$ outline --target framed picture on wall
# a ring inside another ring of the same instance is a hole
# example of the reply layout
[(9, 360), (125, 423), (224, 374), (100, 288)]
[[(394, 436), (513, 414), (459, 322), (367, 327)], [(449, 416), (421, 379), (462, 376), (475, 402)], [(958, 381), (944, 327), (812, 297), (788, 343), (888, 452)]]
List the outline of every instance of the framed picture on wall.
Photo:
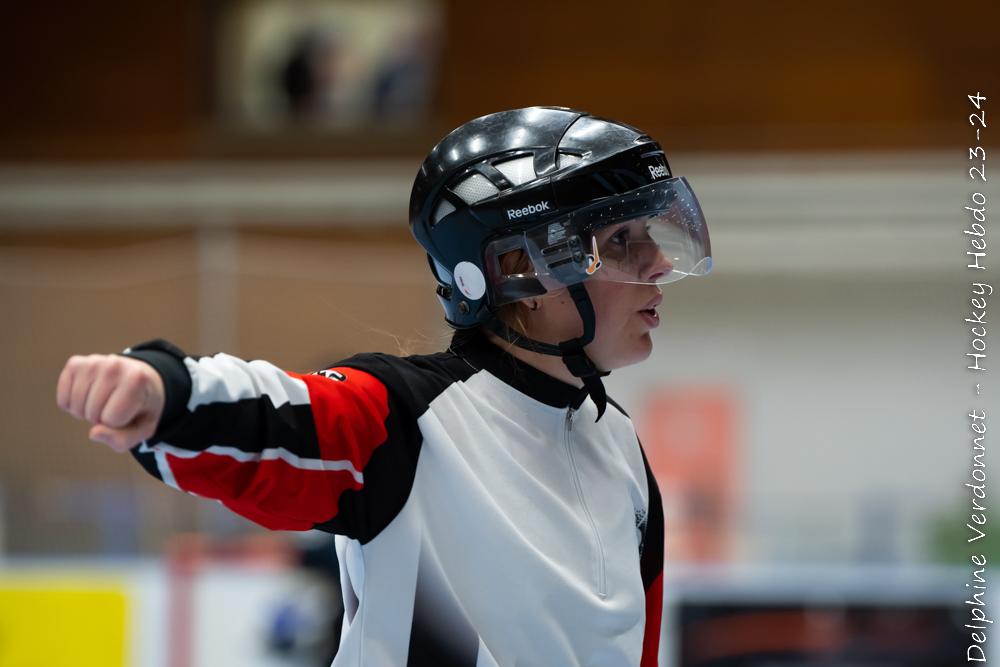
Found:
[(442, 10), (436, 0), (224, 0), (216, 5), (211, 23), (211, 49), (215, 55), (215, 71), (211, 87), (212, 112), (216, 125), (227, 133), (261, 136), (299, 135), (348, 136), (364, 130), (404, 133), (425, 123), (433, 113), (433, 100), (438, 71)]

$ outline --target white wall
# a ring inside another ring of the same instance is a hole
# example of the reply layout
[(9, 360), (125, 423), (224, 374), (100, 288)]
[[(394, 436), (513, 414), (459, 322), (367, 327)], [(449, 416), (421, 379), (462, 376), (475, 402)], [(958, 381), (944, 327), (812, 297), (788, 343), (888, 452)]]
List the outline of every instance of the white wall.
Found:
[[(727, 276), (724, 266), (708, 277), (665, 286), (660, 326), (655, 332), (653, 357), (645, 364), (613, 373), (608, 380), (609, 392), (635, 416), (644, 392), (656, 387), (707, 383), (731, 386), (740, 404), (740, 481), (745, 491), (742, 507), (742, 555), (747, 560), (855, 560), (864, 553), (890, 560), (917, 561), (926, 558), (919, 546), (923, 518), (951, 503), (970, 503), (966, 482), (971, 468), (971, 438), (966, 413), (997, 404), (996, 364), (1000, 364), (1000, 350), (990, 357), (988, 373), (977, 376), (965, 369), (970, 336), (963, 320), (968, 314), (968, 287), (962, 280), (936, 274), (925, 278), (813, 278), (798, 276)], [(975, 397), (974, 383), (982, 382), (984, 397)]]

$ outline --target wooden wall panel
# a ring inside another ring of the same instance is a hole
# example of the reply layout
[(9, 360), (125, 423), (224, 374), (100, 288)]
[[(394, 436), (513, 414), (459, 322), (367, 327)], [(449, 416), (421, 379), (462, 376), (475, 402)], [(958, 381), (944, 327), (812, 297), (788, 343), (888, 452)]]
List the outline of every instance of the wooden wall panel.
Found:
[[(148, 477), (129, 456), (120, 456), (87, 439), (88, 425), (63, 413), (55, 404), (56, 381), (65, 361), (73, 354), (113, 353), (142, 340), (163, 336), (193, 355), (224, 351), (241, 357), (266, 359), (288, 370), (307, 372), (361, 351), (420, 352), (443, 350), (450, 339), (422, 251), (405, 234), (360, 234), (308, 229), (280, 235), (272, 231), (234, 232), (236, 263), (210, 265), (211, 280), (230, 280), (232, 303), (216, 309), (202, 307), (203, 289), (218, 295), (201, 274), (199, 236), (189, 232), (132, 230), (121, 233), (97, 232), (52, 233), (10, 232), (0, 233), (0, 347), (4, 352), (5, 381), (0, 388), (0, 444), (0, 547), (16, 553), (147, 550), (160, 548), (170, 533), (199, 528), (246, 530), (252, 526), (215, 506), (177, 492)], [(202, 349), (223, 339), (226, 330), (234, 334), (221, 348)]]
[[(120, 456), (87, 439), (88, 427), (62, 412), (55, 403), (56, 381), (65, 362), (73, 354), (114, 353), (133, 343), (161, 336), (183, 345), (193, 344), (196, 328), (196, 257), (191, 235), (166, 236), (132, 234), (128, 246), (111, 236), (97, 235), (85, 242), (78, 234), (61, 240), (48, 234), (34, 239), (24, 234), (0, 241), (0, 347), (4, 352), (4, 382), (0, 394), (0, 500), (4, 506), (6, 547), (13, 552), (107, 550), (119, 545), (127, 551), (139, 537), (129, 526), (132, 519), (144, 523), (143, 511), (175, 494), (168, 489), (152, 491), (156, 484), (127, 456)], [(193, 505), (181, 503), (167, 525), (189, 526)]]
[(15, 4), (0, 28), (0, 77), (9, 103), (0, 106), (0, 159), (130, 159), (329, 156), (422, 153), (444, 132), (474, 115), (535, 103), (576, 106), (630, 121), (678, 148), (769, 150), (950, 147), (967, 143), (965, 94), (978, 89), (996, 95), (995, 40), (988, 27), (1000, 22), (1000, 4), (950, 5), (926, 12), (906, 2), (776, 3), (608, 3), (585, 0), (573, 4), (525, 2), (477, 3), (446, 0), (446, 24), (436, 120), (408, 138), (240, 139), (215, 126), (206, 112), (213, 68), (211, 30), (213, 12), (224, 2), (162, 1), (138, 4), (98, 0), (88, 3)]
[(115, 0), (96, 0), (89, 2), (8, 3), (5, 20), (0, 21), (0, 70), (5, 102), (0, 108), (0, 157), (38, 158), (162, 157), (187, 155), (191, 135), (196, 129), (196, 90), (202, 75), (197, 37), (202, 15), (195, 0), (175, 0), (134, 3)]

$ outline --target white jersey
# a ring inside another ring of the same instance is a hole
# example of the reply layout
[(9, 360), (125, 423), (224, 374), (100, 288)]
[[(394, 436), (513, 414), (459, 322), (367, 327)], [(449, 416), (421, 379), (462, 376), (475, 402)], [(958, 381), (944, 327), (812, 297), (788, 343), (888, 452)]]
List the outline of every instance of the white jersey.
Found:
[(476, 333), (460, 333), (446, 352), (417, 356), (361, 354), (309, 375), (285, 372), (264, 361), (247, 362), (225, 354), (193, 359), (164, 341), (151, 341), (125, 352), (154, 364), (166, 381), (168, 404), (156, 434), (132, 452), (154, 476), (180, 489), (213, 498), (258, 523), (276, 529), (319, 529), (336, 533), (345, 608), (344, 630), (334, 667), (532, 665), (654, 666), (657, 660), (662, 603), (663, 517), (660, 496), (629, 417), (615, 404), (597, 421), (597, 409), (585, 392), (526, 365)]

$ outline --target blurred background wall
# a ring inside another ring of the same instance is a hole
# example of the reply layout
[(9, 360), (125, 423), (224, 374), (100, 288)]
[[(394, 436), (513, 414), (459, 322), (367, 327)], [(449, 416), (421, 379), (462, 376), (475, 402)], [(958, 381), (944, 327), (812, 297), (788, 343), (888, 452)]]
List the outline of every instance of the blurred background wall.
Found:
[[(966, 411), (982, 404), (965, 369), (969, 284), (963, 230), (971, 192), (997, 189), (969, 179), (969, 148), (997, 146), (993, 127), (976, 140), (969, 94), (985, 94), (988, 124), (997, 92), (997, 5), (954, 4), (926, 12), (909, 3), (560, 3), (192, 1), (125, 3), (18, 3), (0, 10), (0, 66), (5, 100), (0, 107), (0, 337), (6, 375), (0, 394), (0, 552), (18, 566), (56, 557), (159, 557), (181, 533), (200, 532), (220, 538), (264, 532), (221, 508), (159, 486), (132, 463), (86, 440), (86, 428), (55, 408), (55, 380), (70, 354), (117, 351), (147, 338), (166, 337), (191, 353), (225, 352), (309, 371), (361, 350), (432, 352), (448, 341), (424, 258), (406, 229), (408, 191), (423, 155), (447, 130), (479, 114), (533, 104), (565, 105), (630, 122), (662, 141), (675, 173), (689, 177), (709, 219), (715, 260), (712, 276), (668, 286), (651, 361), (611, 376), (609, 390), (633, 414), (663, 487), (667, 516), (668, 572), (700, 565), (886, 567), (967, 563), (969, 436)], [(977, 278), (996, 284), (995, 267)]]

